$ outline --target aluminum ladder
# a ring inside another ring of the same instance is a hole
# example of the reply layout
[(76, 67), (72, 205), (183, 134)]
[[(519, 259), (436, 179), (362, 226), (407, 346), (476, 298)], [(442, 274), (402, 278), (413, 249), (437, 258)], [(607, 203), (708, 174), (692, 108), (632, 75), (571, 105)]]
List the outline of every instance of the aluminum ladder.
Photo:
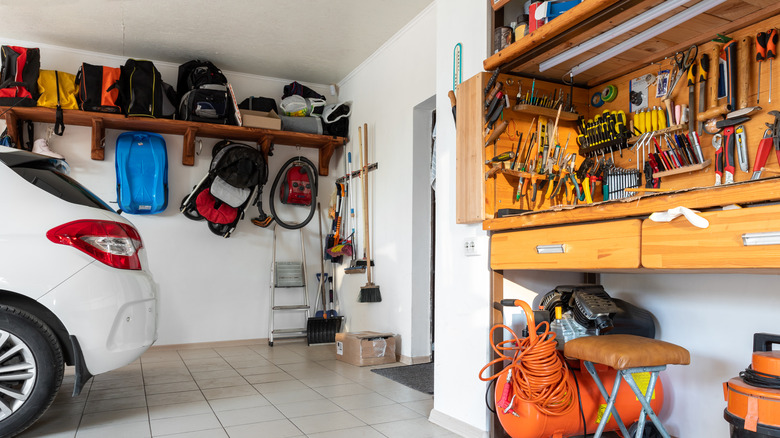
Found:
[[(274, 225), (273, 234), (272, 261), (271, 270), (268, 344), (273, 347), (274, 339), (307, 337), (307, 329), (306, 324), (309, 318), (310, 310), (307, 282), (306, 260), (303, 229), (299, 229), (302, 260), (289, 262), (276, 262), (277, 225)], [(275, 317), (277, 312), (289, 313), (294, 312), (303, 312), (305, 317), (302, 327), (288, 328), (276, 328)], [(276, 305), (276, 289), (289, 289), (291, 288), (302, 289), (302, 304)]]

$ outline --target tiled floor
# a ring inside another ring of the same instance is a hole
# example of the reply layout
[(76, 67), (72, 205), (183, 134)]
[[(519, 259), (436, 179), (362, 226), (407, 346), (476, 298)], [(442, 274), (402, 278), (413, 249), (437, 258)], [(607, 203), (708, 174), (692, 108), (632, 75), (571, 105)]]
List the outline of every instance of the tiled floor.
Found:
[(137, 438), (154, 437), (189, 438), (310, 437), (314, 438), (449, 437), (458, 436), (426, 420), (433, 405), (433, 396), (413, 390), (370, 371), (368, 367), (355, 367), (335, 359), (335, 349), (332, 344), (307, 347), (303, 341), (288, 341), (269, 347), (266, 343), (243, 346), (151, 351), (129, 366), (92, 378), (79, 397), (71, 398), (73, 378), (71, 368), (53, 405), (42, 418), (21, 436), (25, 438)]

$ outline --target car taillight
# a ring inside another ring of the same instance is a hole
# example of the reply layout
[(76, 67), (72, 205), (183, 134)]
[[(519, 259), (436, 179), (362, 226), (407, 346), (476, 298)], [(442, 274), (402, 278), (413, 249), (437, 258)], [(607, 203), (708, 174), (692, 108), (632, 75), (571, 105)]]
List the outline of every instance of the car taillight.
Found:
[(119, 269), (140, 270), (141, 266), (138, 251), (143, 245), (139, 234), (136, 229), (129, 225), (117, 222), (101, 220), (78, 220), (55, 227), (47, 232), (47, 238), (54, 243), (72, 246), (91, 256), (105, 264)]

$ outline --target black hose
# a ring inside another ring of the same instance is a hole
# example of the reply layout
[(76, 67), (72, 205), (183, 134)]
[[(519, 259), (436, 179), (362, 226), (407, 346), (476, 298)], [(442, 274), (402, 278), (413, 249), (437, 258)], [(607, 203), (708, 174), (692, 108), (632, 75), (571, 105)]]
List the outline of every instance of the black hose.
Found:
[[(317, 198), (318, 174), (313, 163), (305, 157), (296, 156), (287, 161), (281, 168), (274, 179), (271, 189), (269, 207), (271, 215), (280, 226), (287, 229), (298, 229), (307, 225), (313, 218), (316, 210), (315, 199)], [(276, 212), (275, 206), (274, 197), (277, 192), (278, 184), (282, 177), (286, 172), (287, 169), (292, 163), (300, 162), (312, 185), (311, 191), (312, 193), (312, 201), (310, 205), (310, 212), (305, 220), (297, 224), (290, 224), (281, 220)]]

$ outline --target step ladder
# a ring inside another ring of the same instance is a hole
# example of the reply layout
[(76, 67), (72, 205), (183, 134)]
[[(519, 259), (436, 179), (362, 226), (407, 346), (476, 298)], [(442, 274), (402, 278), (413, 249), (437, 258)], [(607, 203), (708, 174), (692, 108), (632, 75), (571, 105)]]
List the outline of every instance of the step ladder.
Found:
[[(310, 310), (307, 283), (306, 261), (303, 228), (299, 229), (302, 261), (276, 262), (277, 225), (273, 229), (272, 265), (271, 269), (270, 296), (270, 310), (268, 342), (269, 346), (273, 346), (274, 339), (307, 337), (307, 329), (306, 324), (308, 320)], [(301, 327), (289, 328), (275, 328), (275, 316), (277, 312), (288, 313), (301, 312), (304, 317)], [(276, 305), (276, 295), (277, 289), (294, 289), (303, 289), (298, 293), (303, 295), (301, 304), (283, 305)]]

